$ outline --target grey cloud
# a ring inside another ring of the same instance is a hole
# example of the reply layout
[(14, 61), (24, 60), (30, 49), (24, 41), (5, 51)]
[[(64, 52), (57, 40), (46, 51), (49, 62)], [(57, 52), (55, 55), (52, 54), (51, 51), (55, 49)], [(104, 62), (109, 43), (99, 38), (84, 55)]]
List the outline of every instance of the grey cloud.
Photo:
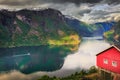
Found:
[(103, 3), (114, 4), (112, 3), (119, 4), (120, 2), (120, 0), (103, 0)]
[(85, 10), (81, 10), (78, 14), (81, 16), (82, 16), (87, 13), (90, 13), (92, 11), (89, 9)]
[(34, 5), (36, 4), (39, 5), (37, 4), (50, 3), (73, 3), (77, 4), (84, 3), (97, 3), (103, 0), (10, 0), (4, 1), (6, 0), (0, 0), (0, 4), (3, 5), (14, 5), (12, 6), (17, 5), (32, 5), (30, 4)]
[[(46, 0), (47, 3), (43, 3), (45, 2), (43, 1), (38, 2), (41, 4), (39, 4), (38, 5), (37, 0), (35, 0), (33, 1), (37, 1), (33, 3), (35, 4), (30, 3), (28, 3), (33, 5), (28, 5), (22, 4), (25, 6), (19, 6), (21, 7), (15, 6), (13, 7), (12, 5), (10, 8), (16, 9), (17, 8), (41, 8), (41, 7), (44, 8), (48, 7), (59, 10), (65, 15), (69, 15), (78, 19), (81, 21), (88, 23), (93, 23), (107, 21), (113, 20), (117, 20), (120, 16), (120, 4), (114, 4), (116, 5), (112, 4), (110, 5), (106, 3), (102, 4), (101, 3), (99, 4), (100, 3), (94, 4), (90, 4), (84, 3), (77, 5), (74, 3), (55, 3), (57, 4), (53, 3), (49, 3), (48, 4), (49, 0)], [(22, 1), (21, 0), (18, 2), (22, 3)], [(12, 0), (8, 0), (11, 2), (12, 2)], [(23, 2), (25, 2), (29, 1), (27, 0), (25, 1)], [(2, 7), (5, 8), (5, 6)], [(8, 7), (9, 9), (9, 5)], [(54, 3), (54, 0), (53, 1)]]
[(116, 18), (119, 18), (120, 14), (120, 4), (115, 4), (117, 5), (112, 4), (110, 5), (106, 3), (102, 4), (89, 4), (83, 3), (85, 4), (76, 5), (72, 3), (67, 4), (65, 3), (63, 4), (49, 5), (49, 7), (60, 10), (63, 14), (72, 16), (78, 19), (87, 23), (91, 23), (102, 22), (107, 21), (116, 20)]
[(4, 1), (6, 0), (0, 0), (0, 5), (5, 5), (14, 6), (18, 6), (29, 5), (33, 5), (38, 4), (39, 0), (10, 0)]
[(120, 4), (115, 4), (117, 5), (111, 4), (112, 5), (106, 4), (97, 4), (95, 5), (91, 7), (90, 6), (91, 12), (89, 13), (82, 14), (85, 15), (81, 17), (80, 20), (81, 20), (88, 23), (104, 22), (107, 21), (113, 21), (117, 20), (120, 16)]
[(103, 0), (43, 0), (47, 2), (47, 1), (49, 2), (53, 1), (51, 2), (62, 3), (66, 3), (66, 2), (78, 4), (81, 3), (96, 3), (101, 1)]
[(6, 0), (8, 1), (4, 0), (0, 0), (0, 4), (3, 5), (9, 5), (14, 6), (18, 6), (22, 5), (20, 6), (27, 5), (37, 5), (47, 3), (61, 3), (59, 4), (64, 3), (73, 3), (79, 5), (81, 3), (97, 3), (101, 2), (110, 3), (120, 3), (120, 0)]
[(100, 16), (109, 14), (110, 13), (105, 11), (99, 10), (101, 11), (94, 11), (91, 13), (89, 14), (94, 15), (100, 15)]

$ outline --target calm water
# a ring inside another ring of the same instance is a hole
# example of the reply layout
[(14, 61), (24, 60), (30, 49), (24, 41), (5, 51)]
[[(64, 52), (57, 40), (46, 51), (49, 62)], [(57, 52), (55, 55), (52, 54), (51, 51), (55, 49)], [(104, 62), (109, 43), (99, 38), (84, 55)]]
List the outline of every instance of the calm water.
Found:
[[(72, 49), (75, 47), (71, 47), (69, 49), (69, 46), (65, 47), (61, 46), (62, 47), (53, 46), (55, 47), (48, 46), (30, 47), (9, 48), (0, 48), (0, 71), (5, 71), (16, 70), (6, 73), (0, 73), (0, 80), (17, 80), (15, 79), (22, 80), (36, 80), (40, 78), (40, 76), (47, 75), (52, 76), (63, 77), (68, 76), (82, 69), (89, 69), (91, 66), (96, 65), (96, 54), (110, 47), (110, 44), (103, 39), (103, 40), (99, 37), (87, 38), (85, 37), (79, 46), (77, 51), (72, 52), (68, 51), (72, 48)], [(31, 74), (24, 74), (22, 73), (33, 73)]]
[(57, 47), (59, 46), (40, 46), (36, 47), (32, 46), (34, 47), (24, 47), (8, 48), (0, 48), (0, 72), (5, 71), (17, 70), (23, 73), (27, 73), (25, 74), (32, 73), (38, 71), (54, 71), (59, 69), (63, 66), (64, 62), (64, 58), (69, 54), (71, 54), (71, 53), (65, 46), (63, 47), (64, 46)]

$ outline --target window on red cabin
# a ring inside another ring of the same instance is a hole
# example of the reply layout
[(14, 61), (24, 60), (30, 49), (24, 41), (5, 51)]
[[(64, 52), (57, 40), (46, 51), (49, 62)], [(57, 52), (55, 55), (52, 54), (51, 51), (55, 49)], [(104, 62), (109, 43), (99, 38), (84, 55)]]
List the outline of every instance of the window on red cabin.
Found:
[(108, 64), (108, 60), (106, 59), (103, 60), (104, 64)]
[(113, 67), (117, 67), (117, 62), (116, 61), (112, 61), (112, 65)]

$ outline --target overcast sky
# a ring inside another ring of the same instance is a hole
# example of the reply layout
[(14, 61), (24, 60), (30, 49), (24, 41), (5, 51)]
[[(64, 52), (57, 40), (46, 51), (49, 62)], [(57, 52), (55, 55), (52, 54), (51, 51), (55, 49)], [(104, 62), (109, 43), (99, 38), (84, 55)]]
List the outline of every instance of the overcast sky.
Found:
[(59, 10), (65, 15), (69, 15), (74, 17), (82, 21), (89, 23), (101, 22), (106, 21), (115, 20), (120, 19), (120, 0), (0, 0), (0, 8), (14, 9), (31, 8), (53, 8)]

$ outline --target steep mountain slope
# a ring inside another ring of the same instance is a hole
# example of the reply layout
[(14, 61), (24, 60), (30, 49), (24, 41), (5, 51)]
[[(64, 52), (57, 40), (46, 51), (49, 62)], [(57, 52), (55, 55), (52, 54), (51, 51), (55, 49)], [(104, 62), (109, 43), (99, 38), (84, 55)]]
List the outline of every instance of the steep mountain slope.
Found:
[(76, 19), (69, 16), (66, 16), (65, 19), (68, 25), (74, 29), (74, 30), (78, 32), (79, 35), (84, 36), (91, 36), (92, 35), (91, 28), (93, 27), (91, 27), (87, 24)]
[(103, 31), (105, 32), (110, 30), (113, 26), (114, 24), (115, 26), (115, 22), (99, 22), (94, 24), (99, 27), (99, 26), (103, 27)]
[(103, 36), (103, 33), (107, 31), (111, 30), (115, 23), (116, 22), (101, 22), (93, 24), (87, 24), (76, 19), (68, 16), (64, 16), (60, 11), (49, 8), (48, 9), (40, 10), (29, 10), (25, 9), (17, 11), (13, 11), (3, 10), (0, 11), (0, 47), (7, 47), (26, 46), (30, 46), (49, 45), (75, 45), (80, 43), (80, 38), (79, 36), (87, 37), (98, 36)]
[(115, 23), (116, 22), (100, 22), (93, 24), (88, 24), (80, 21), (76, 19), (69, 16), (66, 16), (65, 21), (66, 19), (67, 24), (71, 27), (76, 31), (78, 32), (80, 36), (90, 37), (95, 36), (102, 36), (104, 32), (108, 31), (112, 28)]
[(111, 30), (104, 33), (105, 38), (111, 43), (119, 46), (120, 48), (120, 19), (117, 23)]
[(102, 35), (103, 37), (104, 32), (106, 32), (112, 29), (113, 27), (113, 26), (117, 23), (112, 21), (110, 22), (99, 22), (92, 25), (95, 25), (97, 28), (95, 32), (94, 30), (94, 35)]
[(7, 47), (24, 46), (30, 46), (47, 45), (52, 45), (50, 44), (57, 45), (66, 45), (70, 44), (71, 45), (75, 44), (79, 44), (79, 37), (75, 31), (71, 28), (67, 24), (64, 19), (64, 16), (58, 11), (53, 9), (47, 8), (49, 9), (41, 10), (28, 10), (26, 9), (18, 11), (13, 11), (1, 10), (0, 13), (0, 47)]

